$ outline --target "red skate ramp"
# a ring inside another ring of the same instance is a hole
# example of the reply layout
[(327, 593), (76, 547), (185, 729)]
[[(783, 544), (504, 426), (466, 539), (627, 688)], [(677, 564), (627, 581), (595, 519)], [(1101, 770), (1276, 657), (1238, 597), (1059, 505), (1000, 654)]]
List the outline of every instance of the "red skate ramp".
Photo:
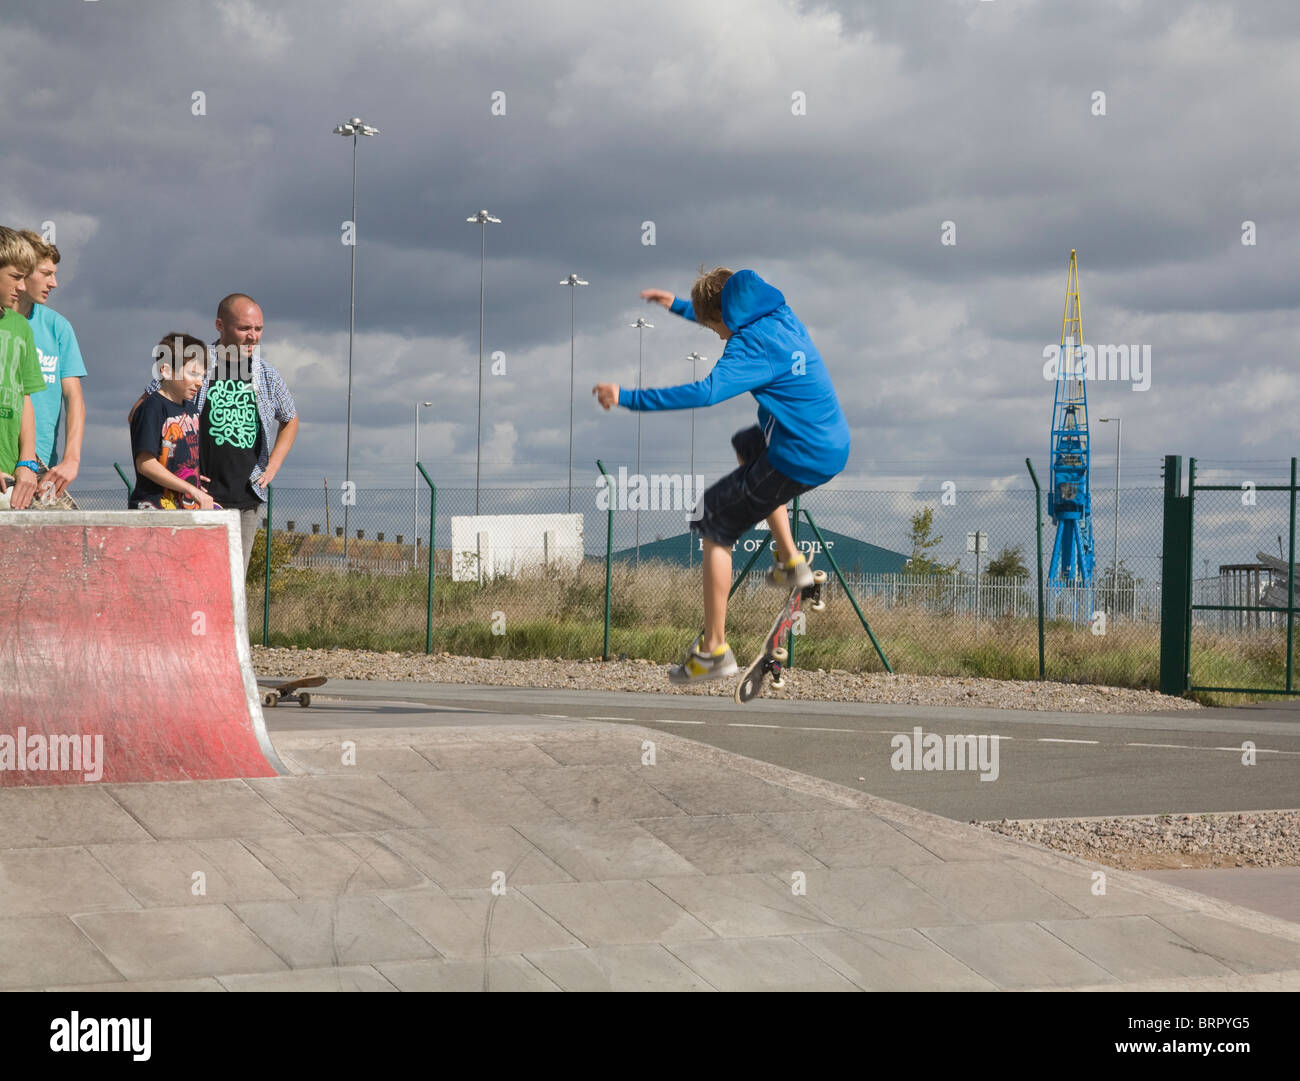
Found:
[(92, 512), (0, 511), (0, 787), (10, 786), (260, 777), (286, 772), (266, 736), (247, 637), (239, 525), (236, 512), (132, 511)]

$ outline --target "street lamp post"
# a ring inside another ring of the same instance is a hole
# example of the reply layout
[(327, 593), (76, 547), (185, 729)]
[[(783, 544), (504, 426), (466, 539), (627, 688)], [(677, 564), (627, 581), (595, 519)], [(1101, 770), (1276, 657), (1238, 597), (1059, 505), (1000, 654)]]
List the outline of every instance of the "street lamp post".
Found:
[[(643, 331), (648, 328), (653, 329), (654, 325), (649, 323), (642, 317), (638, 317), (637, 321), (629, 326), (638, 330), (638, 367), (637, 390), (641, 390), (643, 383)], [(642, 414), (642, 410), (637, 410), (637, 439), (636, 474), (641, 477)], [(635, 565), (639, 568), (639, 523), (640, 507), (638, 506), (635, 515)]]
[(1103, 417), (1098, 419), (1102, 423), (1114, 421), (1117, 425), (1117, 448), (1115, 493), (1114, 502), (1114, 540), (1112, 576), (1112, 619), (1118, 614), (1118, 529), (1122, 423), (1122, 418), (1107, 418)]
[[(414, 404), (414, 447), (413, 482), (413, 564), (418, 561), (418, 549), (419, 527), (418, 521), (419, 503), (418, 495), (419, 433), (419, 408), (424, 407), (430, 407), (434, 404), (429, 401)], [(431, 535), (430, 542), (433, 546), (433, 539)]]
[[(692, 407), (691, 414), (690, 470), (690, 476), (694, 477), (695, 422), (695, 409)], [(693, 381), (698, 382), (698, 362), (708, 359), (704, 356), (694, 351), (685, 358), (692, 362), (693, 368)]]
[(476, 215), (465, 219), (470, 223), (477, 223), (481, 225), (480, 296), (479, 357), (478, 386), (478, 416), (476, 440), (476, 484), (475, 515), (479, 515), (479, 504), (481, 461), (482, 370), (483, 366), (484, 314), (484, 275), (486, 223), (500, 223), (501, 220), (494, 217), (485, 209), (481, 209)]
[[(696, 410), (692, 407), (691, 414), (690, 462), (690, 470), (689, 474), (692, 486), (694, 482), (695, 416)], [(693, 368), (693, 382), (698, 382), (698, 362), (708, 359), (696, 351), (692, 351), (686, 358), (692, 362)], [(693, 565), (694, 537), (688, 528), (687, 535), (690, 543), (688, 547), (688, 566)], [(692, 488), (693, 494), (697, 500), (702, 496)]]
[(357, 163), (357, 141), (360, 136), (372, 137), (379, 134), (379, 129), (364, 123), (356, 116), (333, 128), (333, 134), (353, 138), (352, 195), (351, 273), (349, 329), (347, 417), (345, 444), (345, 488), (344, 557), (346, 565), (349, 544), (348, 513), (351, 501), (350, 480), (350, 445), (352, 402), (352, 363), (355, 317), (356, 221), (357, 191), (356, 173)]
[(569, 466), (568, 497), (568, 512), (572, 513), (573, 455), (574, 403), (574, 360), (575, 338), (575, 305), (576, 287), (589, 285), (587, 281), (580, 279), (576, 273), (572, 273), (559, 284), (571, 287), (571, 350), (570, 385)]

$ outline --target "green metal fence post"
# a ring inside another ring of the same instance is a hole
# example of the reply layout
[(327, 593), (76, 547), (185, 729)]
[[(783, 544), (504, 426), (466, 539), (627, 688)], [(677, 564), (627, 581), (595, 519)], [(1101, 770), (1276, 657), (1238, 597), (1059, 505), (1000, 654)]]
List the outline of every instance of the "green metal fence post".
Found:
[(1027, 456), (1025, 461), (1035, 487), (1036, 497), (1037, 570), (1039, 680), (1045, 682), (1045, 643), (1044, 610), (1043, 557), (1043, 532), (1041, 486), (1030, 460)]
[(1185, 599), (1183, 605), (1186, 615), (1186, 630), (1184, 636), (1184, 657), (1183, 661), (1184, 689), (1178, 693), (1185, 693), (1190, 683), (1191, 657), (1192, 615), (1194, 568), (1194, 508), (1196, 481), (1196, 457), (1188, 457), (1188, 493), (1186, 497), (1186, 538)]
[(853, 595), (827, 543), (809, 512), (804, 509), (803, 514), (816, 536), (852, 606), (887, 672), (893, 674), (893, 669), (859, 605)]
[[(798, 539), (799, 521), (799, 498), (795, 497), (793, 505), (792, 526), (792, 538), (797, 555), (799, 551)], [(785, 667), (794, 668), (795, 638), (793, 626), (787, 636), (787, 659)]]
[(1183, 695), (1188, 688), (1189, 678), (1188, 652), (1189, 616), (1188, 576), (1191, 553), (1191, 522), (1189, 512), (1190, 498), (1181, 495), (1182, 458), (1169, 454), (1164, 461), (1164, 517), (1162, 548), (1160, 692), (1172, 695)]
[(612, 553), (613, 499), (612, 481), (601, 460), (597, 459), (598, 468), (605, 479), (608, 500), (607, 517), (607, 547), (605, 565), (604, 629), (602, 661), (610, 661), (611, 590), (612, 586)]
[(1289, 565), (1287, 570), (1288, 588), (1286, 680), (1286, 689), (1289, 694), (1293, 691), (1294, 608), (1295, 604), (1295, 569), (1296, 555), (1295, 548), (1297, 459), (1292, 456), (1291, 461), (1289, 506)]
[(266, 488), (267, 504), (265, 546), (264, 602), (262, 643), (264, 647), (269, 646), (269, 622), (272, 537), (272, 511), (273, 485), (268, 484)]
[(430, 492), (429, 545), (427, 584), (426, 636), (426, 655), (432, 652), (432, 630), (434, 606), (434, 592), (435, 546), (434, 533), (436, 521), (436, 487), (421, 463), (417, 461), (417, 468), (429, 486)]
[(119, 464), (114, 461), (114, 467), (127, 489), (128, 495), (133, 489), (133, 485)]

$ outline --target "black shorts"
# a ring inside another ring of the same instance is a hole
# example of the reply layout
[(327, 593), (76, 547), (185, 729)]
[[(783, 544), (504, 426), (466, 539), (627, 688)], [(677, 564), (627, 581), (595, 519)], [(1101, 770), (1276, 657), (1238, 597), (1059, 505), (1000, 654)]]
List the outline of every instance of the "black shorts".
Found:
[(700, 512), (690, 525), (704, 537), (726, 547), (732, 547), (745, 532), (796, 497), (815, 487), (800, 483), (784, 475), (772, 465), (768, 457), (766, 441), (760, 427), (754, 426), (733, 435), (732, 444), (743, 464), (707, 489), (701, 500)]

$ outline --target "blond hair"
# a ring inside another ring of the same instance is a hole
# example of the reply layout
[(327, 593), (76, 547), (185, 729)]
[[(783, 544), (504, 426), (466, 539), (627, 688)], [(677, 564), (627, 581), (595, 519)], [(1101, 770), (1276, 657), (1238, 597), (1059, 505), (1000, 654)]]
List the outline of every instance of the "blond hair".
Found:
[(700, 273), (691, 289), (691, 301), (696, 321), (702, 323), (722, 323), (720, 298), (723, 287), (734, 272), (726, 267), (717, 267), (708, 271), (702, 265)]
[(37, 264), (45, 260), (50, 260), (57, 266), (62, 258), (56, 245), (48, 242), (40, 235), (30, 230), (21, 230), (20, 234), (31, 246), (36, 256)]
[(19, 231), (0, 225), (0, 267), (11, 266), (25, 276), (31, 273), (38, 261), (37, 253)]

